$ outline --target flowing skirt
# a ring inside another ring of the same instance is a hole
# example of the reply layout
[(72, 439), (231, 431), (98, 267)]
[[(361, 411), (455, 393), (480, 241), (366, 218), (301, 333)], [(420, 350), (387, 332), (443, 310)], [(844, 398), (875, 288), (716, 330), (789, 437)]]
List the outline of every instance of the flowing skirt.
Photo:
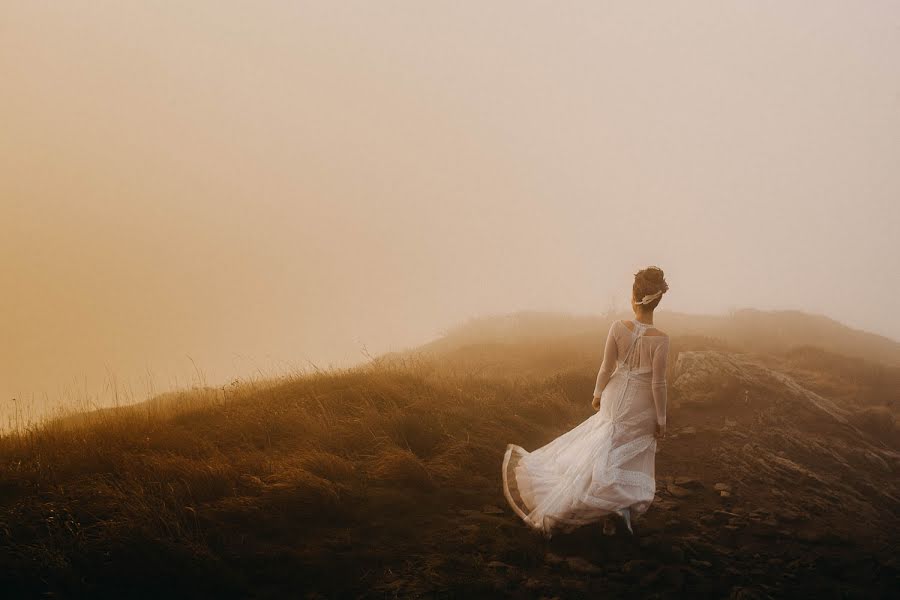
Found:
[(531, 453), (514, 444), (507, 445), (502, 467), (504, 494), (511, 507), (524, 522), (548, 538), (558, 531), (567, 532), (627, 507), (636, 515), (646, 512), (653, 500), (656, 491), (655, 466), (656, 439), (654, 435), (656, 419), (648, 373), (636, 373), (620, 369), (613, 374), (602, 394), (600, 410), (571, 430)]

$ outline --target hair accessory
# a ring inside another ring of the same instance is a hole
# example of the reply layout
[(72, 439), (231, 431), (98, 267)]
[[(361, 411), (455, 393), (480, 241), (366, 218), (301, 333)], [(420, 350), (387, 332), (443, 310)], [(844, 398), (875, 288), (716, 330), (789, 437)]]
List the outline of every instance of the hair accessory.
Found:
[(646, 304), (654, 300), (662, 295), (662, 289), (654, 294), (650, 295), (645, 295), (640, 302), (636, 301), (635, 304)]

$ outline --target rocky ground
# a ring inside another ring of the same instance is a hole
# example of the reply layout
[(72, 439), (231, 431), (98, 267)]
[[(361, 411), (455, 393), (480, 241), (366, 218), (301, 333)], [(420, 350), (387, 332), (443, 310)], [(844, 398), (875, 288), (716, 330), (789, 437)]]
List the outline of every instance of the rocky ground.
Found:
[[(675, 390), (679, 400), (670, 413), (675, 425), (657, 453), (657, 496), (651, 509), (634, 523), (634, 537), (620, 529), (615, 537), (601, 536), (600, 526), (589, 526), (546, 542), (532, 536), (514, 548), (494, 541), (521, 527), (512, 511), (498, 500), (479, 508), (458, 510), (458, 524), (467, 553), (482, 551), (478, 564), (467, 563), (456, 573), (463, 582), (474, 568), (486, 574), (476, 592), (495, 591), (509, 597), (583, 597), (838, 598), (887, 598), (900, 596), (900, 488), (897, 477), (900, 454), (849, 423), (847, 411), (746, 355), (715, 352), (682, 352), (675, 370)], [(453, 596), (453, 576), (442, 575), (440, 587), (413, 570), (379, 582), (377, 589), (403, 596), (442, 590)]]
[(430, 368), (327, 375), (245, 391), (163, 417), (139, 412), (87, 428), (57, 429), (0, 443), (0, 586), (4, 598), (286, 598), (445, 598), (896, 598), (900, 589), (900, 450), (892, 413), (850, 405), (863, 389), (878, 401), (885, 374), (879, 369), (867, 388), (861, 376), (819, 367), (824, 359), (682, 348), (670, 374), (670, 431), (656, 454), (657, 496), (649, 511), (634, 521), (635, 535), (604, 536), (598, 523), (546, 541), (526, 528), (505, 504), (500, 485), (502, 454), (508, 441), (534, 450), (589, 416), (593, 371), (519, 382), (440, 375)]

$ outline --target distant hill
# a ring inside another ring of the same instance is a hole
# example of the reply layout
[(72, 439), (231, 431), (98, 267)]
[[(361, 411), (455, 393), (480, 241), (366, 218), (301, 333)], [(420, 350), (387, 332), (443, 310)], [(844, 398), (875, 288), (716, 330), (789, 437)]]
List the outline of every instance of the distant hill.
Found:
[[(825, 316), (791, 310), (769, 311), (742, 309), (727, 315), (702, 315), (660, 310), (655, 316), (655, 324), (674, 338), (706, 338), (709, 344), (727, 347), (737, 351), (782, 352), (798, 347), (811, 346), (844, 356), (855, 357), (890, 366), (900, 366), (900, 343), (884, 336), (854, 329)], [(463, 349), (467, 351), (507, 345), (537, 345), (552, 339), (554, 343), (589, 343), (592, 357), (601, 352), (609, 326), (614, 320), (632, 318), (633, 314), (624, 312), (604, 315), (578, 315), (558, 312), (522, 311), (504, 315), (493, 315), (469, 320), (430, 342), (404, 352), (385, 355), (387, 359), (398, 358), (412, 354), (453, 355)]]

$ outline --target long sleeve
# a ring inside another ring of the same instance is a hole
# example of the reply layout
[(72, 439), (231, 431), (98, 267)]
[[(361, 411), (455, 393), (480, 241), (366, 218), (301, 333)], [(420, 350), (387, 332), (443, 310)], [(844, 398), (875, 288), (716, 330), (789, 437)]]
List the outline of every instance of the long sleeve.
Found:
[(617, 323), (616, 320), (610, 327), (606, 342), (601, 366), (598, 373), (593, 397), (598, 398), (600, 397), (615, 369), (617, 358), (618, 350), (614, 331)]
[(669, 339), (667, 335), (655, 351), (652, 360), (652, 379), (651, 388), (657, 416), (657, 422), (660, 424), (666, 424), (667, 405), (667, 386), (666, 377), (667, 359), (669, 348)]

